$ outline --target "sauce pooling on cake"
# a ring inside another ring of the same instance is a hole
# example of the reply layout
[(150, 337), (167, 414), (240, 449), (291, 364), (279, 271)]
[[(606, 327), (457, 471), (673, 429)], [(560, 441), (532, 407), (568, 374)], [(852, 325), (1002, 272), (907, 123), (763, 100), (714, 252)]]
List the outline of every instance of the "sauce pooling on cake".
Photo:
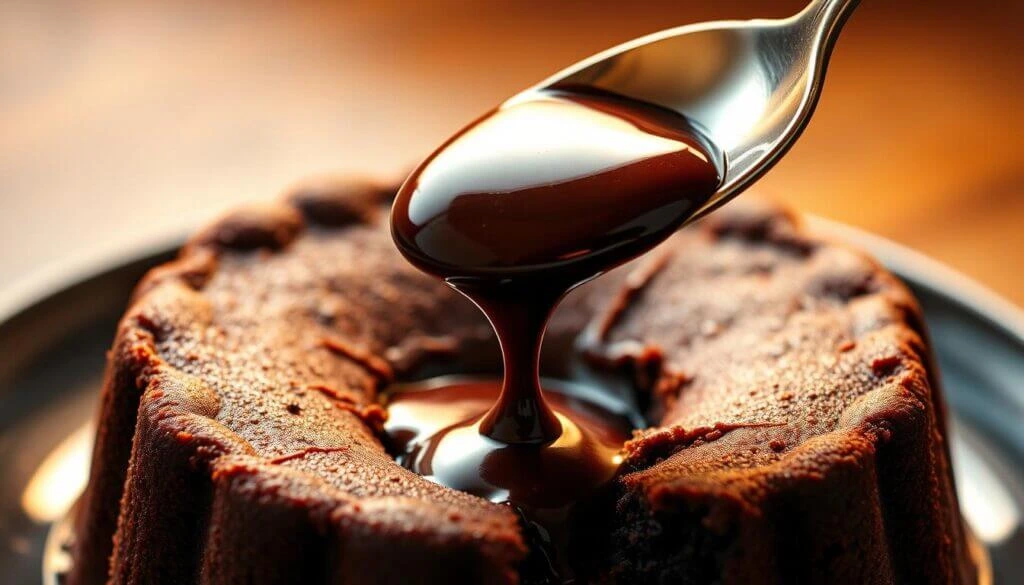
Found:
[(559, 576), (562, 582), (573, 573), (567, 559), (574, 523), (569, 520), (578, 502), (613, 478), (618, 467), (622, 444), (629, 438), (634, 424), (625, 409), (616, 409), (606, 400), (603, 407), (593, 388), (565, 382), (546, 382), (545, 401), (563, 426), (559, 437), (544, 445), (508, 444), (482, 435), (479, 422), (494, 404), (502, 388), (499, 380), (443, 378), (398, 387), (391, 392), (386, 426), (399, 462), (427, 478), (498, 503), (511, 503), (520, 516), (526, 540), (531, 543), (532, 555), (526, 560), (529, 575)]
[(440, 278), (473, 301), (485, 313), (499, 338), (504, 364), (503, 381), (461, 382), (397, 393), (392, 397), (390, 430), (401, 435), (402, 464), (442, 484), (496, 501), (510, 503), (550, 528), (567, 509), (613, 477), (619, 464), (618, 451), (630, 431), (621, 418), (578, 396), (544, 393), (537, 364), (546, 323), (561, 298), (573, 288), (653, 248), (687, 221), (713, 196), (722, 179), (720, 157), (706, 139), (680, 114), (659, 106), (604, 92), (561, 89), (537, 91), (514, 98), (459, 132), (415, 170), (398, 193), (391, 216), (392, 235), (401, 253), (418, 268)]

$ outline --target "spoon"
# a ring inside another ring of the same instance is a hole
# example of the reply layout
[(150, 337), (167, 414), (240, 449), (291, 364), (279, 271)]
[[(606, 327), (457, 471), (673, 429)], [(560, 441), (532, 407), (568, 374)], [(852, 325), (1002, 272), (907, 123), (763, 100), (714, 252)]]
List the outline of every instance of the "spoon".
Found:
[(678, 27), (641, 37), (597, 54), (562, 71), (520, 94), (571, 86), (588, 86), (666, 107), (679, 112), (704, 131), (707, 137), (721, 150), (727, 163), (720, 187), (692, 218), (703, 216), (743, 191), (773, 166), (781, 158), (805, 128), (818, 101), (830, 53), (845, 22), (860, 0), (815, 0), (799, 13), (786, 19), (708, 22)]
[[(562, 297), (575, 287), (652, 249), (685, 223), (734, 197), (775, 163), (806, 125), (819, 93), (829, 49), (856, 0), (816, 0), (799, 14), (784, 20), (712, 23), (671, 29), (607, 50), (521, 93), (458, 132), (416, 168), (397, 193), (391, 215), (392, 236), (400, 252), (418, 268), (448, 283), (475, 303), (491, 321), (503, 351), (504, 376), (493, 407), (478, 421), (462, 423), (456, 454), (451, 470), (483, 468), (465, 461), (469, 439), (480, 444), (470, 450), (487, 459), (496, 445), (553, 445), (568, 428), (546, 402), (538, 376), (540, 348), (548, 319)], [(431, 457), (446, 451), (435, 445)]]

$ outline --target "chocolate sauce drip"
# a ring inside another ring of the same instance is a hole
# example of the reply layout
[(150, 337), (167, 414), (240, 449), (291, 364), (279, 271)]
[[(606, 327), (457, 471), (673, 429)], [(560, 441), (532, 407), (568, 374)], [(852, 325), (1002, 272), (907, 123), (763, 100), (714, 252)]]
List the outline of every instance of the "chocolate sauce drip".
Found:
[(546, 401), (561, 426), (560, 436), (545, 446), (509, 444), (494, 439), (481, 432), (484, 420), (502, 391), (501, 381), (493, 379), (443, 378), (424, 383), (397, 387), (389, 394), (387, 431), (393, 442), (391, 448), (403, 464), (433, 479), (496, 502), (512, 502), (521, 507), (534, 510), (561, 510), (574, 503), (580, 494), (606, 482), (616, 471), (619, 451), (633, 428), (624, 406), (590, 395), (595, 391), (579, 384), (551, 382), (545, 391)]
[(634, 427), (627, 406), (585, 385), (549, 381), (545, 386), (546, 403), (554, 413), (562, 429), (557, 439), (546, 445), (506, 444), (488, 437), (481, 430), (484, 418), (502, 392), (501, 380), (444, 378), (394, 387), (389, 394), (387, 433), (398, 462), (430, 479), (498, 503), (510, 504), (521, 517), (531, 552), (527, 569), (536, 582), (563, 583), (574, 573), (569, 555), (573, 531), (587, 522), (586, 514), (579, 513), (578, 503), (614, 477), (620, 462), (619, 451)]
[[(574, 287), (653, 248), (692, 217), (712, 196), (721, 182), (721, 157), (683, 116), (662, 107), (603, 92), (566, 88), (528, 93), (510, 100), (458, 133), (416, 169), (398, 193), (391, 215), (392, 236), (403, 255), (418, 268), (439, 277), (473, 301), (488, 317), (501, 344), (505, 373), (499, 389), (496, 383), (461, 385), (392, 396), (390, 430), (408, 436), (400, 450), (404, 465), (443, 484), (498, 501), (508, 501), (546, 527), (557, 525), (573, 503), (591, 494), (615, 475), (619, 460), (615, 454), (628, 436), (617, 427), (622, 421), (578, 399), (566, 401), (542, 390), (538, 373), (539, 355), (546, 322), (562, 297)], [(402, 430), (395, 423), (396, 409), (444, 422)]]

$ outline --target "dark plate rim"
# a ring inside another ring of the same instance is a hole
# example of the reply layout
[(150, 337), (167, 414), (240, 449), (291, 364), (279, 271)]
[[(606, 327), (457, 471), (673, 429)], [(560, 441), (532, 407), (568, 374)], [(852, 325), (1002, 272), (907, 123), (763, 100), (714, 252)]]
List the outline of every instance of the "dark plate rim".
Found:
[(0, 286), (0, 332), (7, 330), (7, 325), (22, 315), (31, 312), (33, 308), (80, 284), (97, 279), (143, 260), (171, 254), (181, 247), (189, 231), (173, 230), (152, 236), (129, 249), (106, 249), (100, 248), (73, 253), (62, 259), (45, 264), (23, 276)]
[(1024, 310), (971, 277), (915, 250), (886, 238), (846, 224), (813, 215), (806, 215), (805, 219), (808, 226), (815, 234), (844, 243), (855, 245), (868, 251), (888, 269), (914, 286), (951, 301), (988, 325), (1010, 338), (1024, 351)]

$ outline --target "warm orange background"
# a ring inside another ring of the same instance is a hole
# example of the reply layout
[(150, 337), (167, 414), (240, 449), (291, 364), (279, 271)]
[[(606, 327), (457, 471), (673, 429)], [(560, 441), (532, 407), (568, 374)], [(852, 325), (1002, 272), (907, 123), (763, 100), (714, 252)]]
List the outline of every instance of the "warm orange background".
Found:
[[(298, 3), (294, 2), (191, 2), (137, 3), (7, 0), (0, 7), (0, 287), (42, 266), (92, 253), (130, 252), (160, 236), (184, 230), (237, 202), (270, 197), (297, 177), (334, 170), (392, 174), (408, 167), (466, 121), (520, 89), (589, 54), (643, 33), (700, 20), (785, 15), (799, 9), (801, 1), (586, 1), (522, 0)], [(1024, 154), (1020, 148), (1024, 3), (1007, 1), (864, 0), (839, 41), (818, 113), (792, 153), (762, 182), (762, 187), (800, 208), (869, 229), (919, 249), (975, 277), (1020, 304), (1024, 304)]]

